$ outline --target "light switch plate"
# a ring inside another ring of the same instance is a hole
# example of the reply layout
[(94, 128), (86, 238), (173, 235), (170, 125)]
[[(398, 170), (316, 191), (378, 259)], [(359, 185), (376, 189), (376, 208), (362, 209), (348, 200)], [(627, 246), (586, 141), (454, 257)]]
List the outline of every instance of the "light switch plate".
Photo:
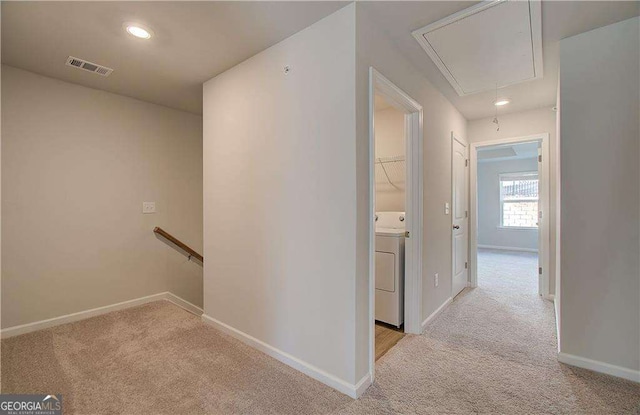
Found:
[(450, 207), (448, 202), (445, 202), (445, 215), (448, 215), (450, 212)]
[(155, 202), (143, 202), (142, 212), (143, 214), (147, 214), (156, 213), (156, 209)]
[(438, 287), (439, 283), (439, 274), (437, 273), (435, 273), (434, 277), (434, 281), (435, 287)]

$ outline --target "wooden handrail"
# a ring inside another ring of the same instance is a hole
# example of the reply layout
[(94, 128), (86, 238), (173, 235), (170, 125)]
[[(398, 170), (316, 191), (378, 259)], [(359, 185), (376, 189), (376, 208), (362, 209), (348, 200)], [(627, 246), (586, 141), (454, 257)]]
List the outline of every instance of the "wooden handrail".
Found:
[(204, 263), (204, 257), (185, 244), (176, 238), (159, 227), (155, 227), (153, 231), (156, 234), (161, 236), (174, 244), (187, 253), (190, 260), (192, 256), (193, 257)]

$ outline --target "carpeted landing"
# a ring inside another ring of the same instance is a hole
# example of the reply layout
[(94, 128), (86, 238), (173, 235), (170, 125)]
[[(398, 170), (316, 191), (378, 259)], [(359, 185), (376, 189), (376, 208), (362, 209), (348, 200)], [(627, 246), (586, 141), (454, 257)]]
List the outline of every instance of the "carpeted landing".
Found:
[(320, 414), (338, 413), (359, 414), (460, 414), (475, 413), (498, 414), (607, 414), (640, 413), (640, 385), (557, 363), (553, 306), (536, 295), (535, 255), (482, 251), (479, 266), (479, 288), (466, 290), (430, 325), (423, 336), (407, 336), (381, 358), (376, 365), (376, 382), (361, 399), (355, 401), (205, 325), (198, 318), (167, 302), (162, 301), (42, 331), (2, 340), (2, 393), (62, 393), (66, 414)]

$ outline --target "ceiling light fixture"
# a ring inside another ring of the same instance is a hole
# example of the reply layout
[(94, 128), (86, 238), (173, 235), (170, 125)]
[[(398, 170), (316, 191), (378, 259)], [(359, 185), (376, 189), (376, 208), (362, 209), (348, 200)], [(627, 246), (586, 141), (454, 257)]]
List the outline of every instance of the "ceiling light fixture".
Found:
[(124, 27), (127, 33), (131, 34), (131, 35), (141, 39), (150, 39), (153, 32), (148, 28), (136, 23), (125, 23)]
[(495, 106), (502, 106), (506, 105), (510, 103), (510, 100), (506, 99), (499, 99), (501, 100), (496, 100), (494, 103)]
[(496, 82), (496, 91), (494, 104), (495, 106), (495, 116), (492, 122), (492, 123), (496, 124), (496, 131), (499, 132), (500, 130), (499, 122), (498, 117), (498, 106), (503, 105), (504, 105), (509, 102), (508, 101), (504, 104), (500, 104), (498, 98), (498, 82)]

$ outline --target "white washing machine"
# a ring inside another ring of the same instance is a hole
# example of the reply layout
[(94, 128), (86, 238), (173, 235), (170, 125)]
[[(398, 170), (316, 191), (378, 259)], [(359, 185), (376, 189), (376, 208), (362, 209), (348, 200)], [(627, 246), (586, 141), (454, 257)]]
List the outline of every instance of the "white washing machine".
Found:
[(405, 212), (376, 212), (375, 268), (375, 319), (379, 321), (399, 327), (403, 324), (404, 316), (404, 280)]

